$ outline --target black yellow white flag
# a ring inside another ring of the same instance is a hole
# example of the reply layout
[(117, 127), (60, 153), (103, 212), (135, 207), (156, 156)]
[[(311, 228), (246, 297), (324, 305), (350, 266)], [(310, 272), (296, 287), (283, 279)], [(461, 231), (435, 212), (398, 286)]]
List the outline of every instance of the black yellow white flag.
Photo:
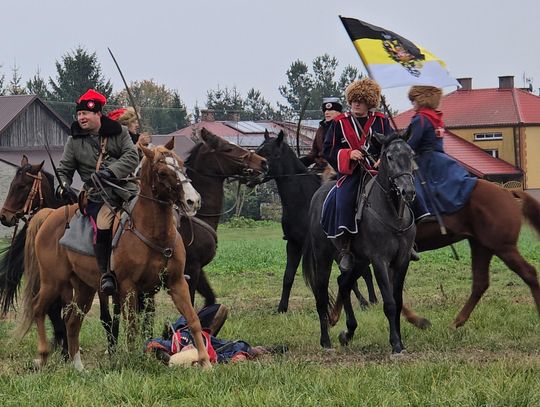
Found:
[(393, 32), (356, 19), (339, 16), (346, 30), (371, 77), (379, 83), (382, 88), (387, 88), (414, 85), (429, 85), (438, 87), (459, 86), (458, 82), (449, 74), (443, 61), (423, 48)]

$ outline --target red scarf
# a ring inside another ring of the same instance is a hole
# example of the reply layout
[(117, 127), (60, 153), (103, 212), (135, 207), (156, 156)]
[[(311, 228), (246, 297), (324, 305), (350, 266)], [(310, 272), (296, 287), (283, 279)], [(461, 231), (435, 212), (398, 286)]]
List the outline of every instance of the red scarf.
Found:
[(444, 127), (444, 123), (442, 119), (442, 117), (443, 113), (440, 111), (425, 107), (420, 107), (417, 112), (416, 115), (420, 115), (427, 118), (431, 123), (435, 129), (442, 128)]

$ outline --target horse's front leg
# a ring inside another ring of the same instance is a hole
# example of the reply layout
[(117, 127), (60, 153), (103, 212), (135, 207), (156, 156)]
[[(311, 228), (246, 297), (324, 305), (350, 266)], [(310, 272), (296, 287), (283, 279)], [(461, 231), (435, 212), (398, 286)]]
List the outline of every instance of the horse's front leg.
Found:
[(188, 284), (181, 270), (184, 268), (177, 264), (170, 264), (169, 267), (170, 272), (168, 285), (169, 289), (169, 293), (177, 309), (187, 320), (189, 329), (194, 339), (195, 345), (198, 352), (198, 364), (204, 368), (210, 368), (211, 365), (208, 353), (203, 341), (201, 324), (192, 304)]
[(125, 280), (121, 282), (119, 289), (120, 304), (122, 309), (122, 313), (126, 322), (126, 336), (128, 348), (132, 352), (135, 348), (135, 339), (138, 333), (137, 318), (137, 290), (134, 283), (128, 280)]
[(383, 307), (385, 315), (389, 323), (389, 331), (390, 329), (389, 341), (392, 347), (392, 353), (397, 354), (401, 353), (403, 349), (396, 321), (397, 308), (394, 296), (393, 282), (391, 281), (389, 273), (390, 271), (389, 266), (384, 259), (376, 258), (372, 258), (372, 264), (374, 269), (374, 273), (383, 299)]
[(300, 263), (302, 252), (302, 247), (293, 241), (288, 239), (286, 247), (287, 257), (286, 268), (284, 274), (282, 286), (282, 293), (278, 308), (278, 313), (284, 313), (288, 310), (290, 294), (298, 267)]

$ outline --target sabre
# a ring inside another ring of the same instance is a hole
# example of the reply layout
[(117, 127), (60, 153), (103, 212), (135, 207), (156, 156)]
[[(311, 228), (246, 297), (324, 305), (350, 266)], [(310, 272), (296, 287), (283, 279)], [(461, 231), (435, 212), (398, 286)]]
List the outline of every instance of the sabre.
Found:
[(140, 131), (142, 131), (142, 125), (135, 102), (135, 100), (133, 96), (125, 78), (115, 57), (110, 48), (108, 46), (108, 50), (118, 70), (125, 87), (129, 99), (132, 107), (133, 107), (137, 121)]

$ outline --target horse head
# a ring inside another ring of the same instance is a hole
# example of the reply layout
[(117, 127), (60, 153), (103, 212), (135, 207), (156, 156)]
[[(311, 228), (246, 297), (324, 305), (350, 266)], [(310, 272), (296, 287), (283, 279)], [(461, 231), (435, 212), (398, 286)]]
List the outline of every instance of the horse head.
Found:
[(379, 173), (383, 173), (393, 190), (403, 198), (405, 202), (412, 203), (416, 195), (414, 185), (413, 172), (414, 152), (407, 142), (396, 134), (386, 135), (375, 133), (374, 138), (381, 143), (383, 147), (381, 155), (381, 160)]
[(188, 216), (194, 216), (201, 205), (201, 198), (199, 194), (191, 184), (184, 171), (184, 162), (173, 152), (174, 144), (174, 137), (165, 146), (158, 146), (151, 149), (143, 146), (139, 146), (145, 156), (143, 160), (141, 171), (141, 192), (146, 195), (150, 189), (151, 195), (154, 199), (171, 204), (178, 204)]
[(270, 137), (268, 131), (265, 131), (263, 143), (257, 148), (256, 153), (267, 159), (268, 165), (268, 177), (278, 177), (284, 175), (289, 175), (301, 172), (306, 172), (306, 168), (296, 156), (292, 148), (284, 141), (284, 132), (280, 131), (276, 137)]
[[(201, 131), (202, 144), (195, 147), (186, 163), (192, 171), (201, 173), (203, 175), (221, 177), (237, 177), (247, 180), (251, 180), (261, 178), (266, 174), (267, 168), (267, 163), (265, 159), (252, 151), (247, 150), (218, 136), (215, 135), (203, 127)], [(198, 165), (201, 169), (196, 168)]]
[(17, 221), (32, 211), (41, 207), (43, 197), (41, 193), (41, 181), (43, 176), (41, 172), (44, 161), (37, 165), (29, 164), (27, 156), (23, 155), (20, 166), (11, 182), (7, 197), (0, 212), (0, 222), (5, 226), (11, 227), (15, 225)]

